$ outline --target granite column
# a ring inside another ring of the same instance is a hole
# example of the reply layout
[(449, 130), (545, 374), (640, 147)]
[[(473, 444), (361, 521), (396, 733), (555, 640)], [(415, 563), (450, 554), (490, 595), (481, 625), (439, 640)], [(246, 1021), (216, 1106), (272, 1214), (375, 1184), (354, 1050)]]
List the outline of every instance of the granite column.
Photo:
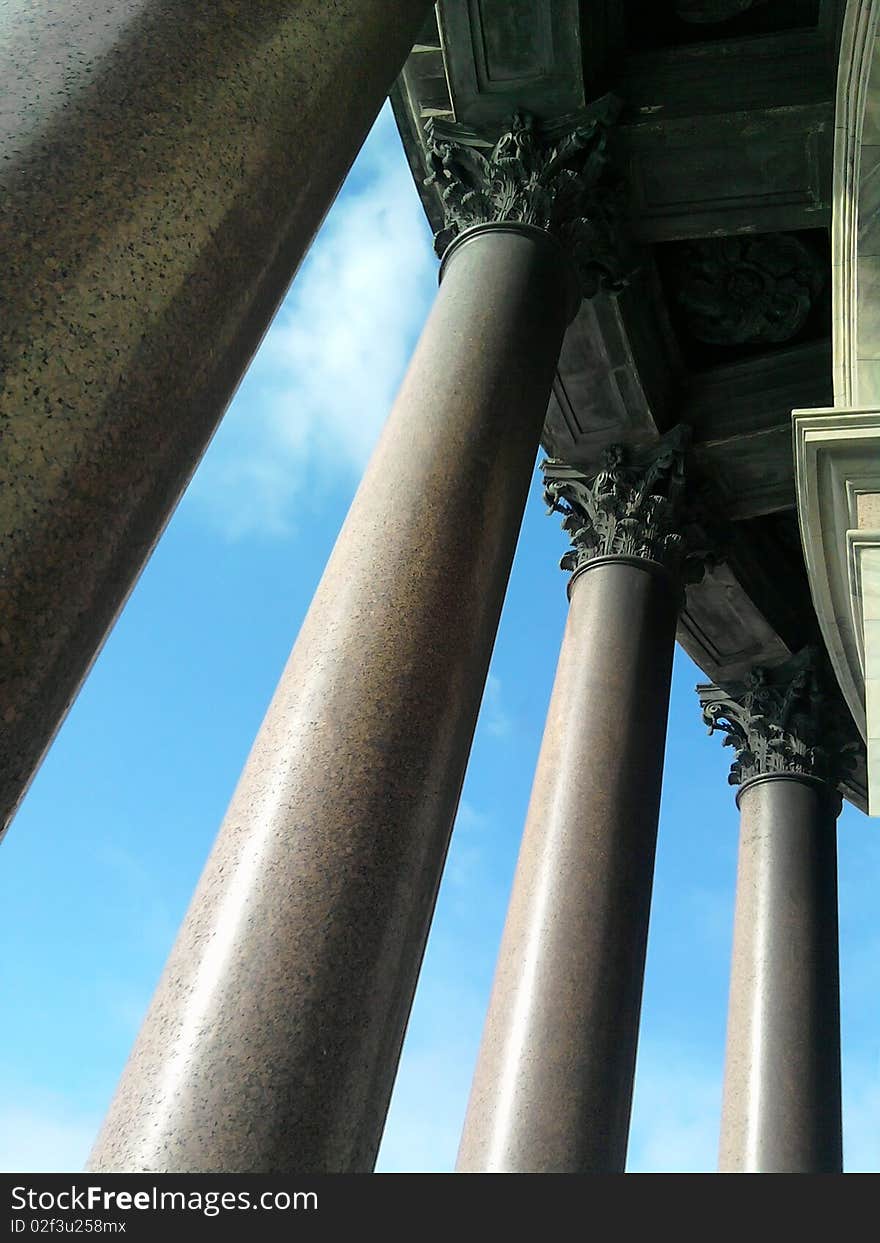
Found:
[(17, 5), (3, 18), (0, 195), (0, 355), (4, 359), (0, 406), (4, 450), (0, 473), (0, 655), (0, 834), (14, 810), (191, 475), (428, 13), (428, 0), (226, 0), (48, 0), (38, 5)]
[[(249, 760), (91, 1160), (100, 1170), (305, 1172), (369, 1170), (375, 1158), (468, 756), (487, 668), (564, 330), (582, 295), (571, 258), (540, 209), (522, 223), (535, 178), (524, 168), (522, 200), (511, 203), (511, 160), (505, 157), (501, 202), (515, 217), (493, 210), (491, 159), (487, 162), (481, 221), (453, 211), (457, 192), (472, 206), (478, 197), (455, 179), (455, 153), (447, 139), (435, 166), (454, 239), (444, 253), (440, 291), (380, 441), (361, 484)], [(550, 150), (545, 155), (571, 192), (594, 135), (584, 134), (568, 145), (575, 169)], [(544, 183), (542, 203), (553, 204), (552, 184)]]
[(842, 1166), (836, 828), (841, 802), (835, 783), (850, 747), (845, 710), (820, 676), (816, 653), (806, 650), (774, 670), (757, 670), (747, 684), (724, 693), (709, 685), (698, 688), (707, 724), (726, 733), (737, 753), (730, 780), (740, 786), (737, 797), (741, 822), (719, 1165), (721, 1172), (782, 1173), (841, 1173)]
[(641, 454), (612, 448), (600, 470), (587, 475), (559, 463), (545, 463), (548, 500), (563, 513), (574, 547), (562, 564), (572, 571), (569, 612), (458, 1160), (460, 1172), (612, 1172), (624, 1169), (652, 886), (673, 649), (681, 593), (681, 538), (677, 531), (683, 480), (683, 439), (675, 433)]

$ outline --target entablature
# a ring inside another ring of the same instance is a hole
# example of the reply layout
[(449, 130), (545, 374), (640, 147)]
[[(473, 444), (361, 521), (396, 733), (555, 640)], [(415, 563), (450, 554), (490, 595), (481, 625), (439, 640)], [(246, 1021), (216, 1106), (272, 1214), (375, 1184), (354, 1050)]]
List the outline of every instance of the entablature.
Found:
[[(542, 439), (550, 456), (589, 467), (611, 443), (648, 444), (680, 422), (692, 430), (692, 470), (715, 518), (730, 528), (726, 556), (689, 589), (678, 640), (714, 683), (740, 681), (751, 665), (775, 666), (820, 637), (797, 532), (790, 410), (828, 404), (832, 388), (829, 227), (831, 222), (836, 69), (842, 6), (835, 0), (728, 6), (731, 14), (714, 21), (725, 6), (668, 0), (668, 17), (638, 25), (645, 6), (613, 2), (446, 0), (437, 5), (392, 95), (396, 116), (426, 213), (435, 232), (444, 226), (441, 201), (428, 179), (431, 125), (445, 133), (462, 126), (490, 149), (518, 111), (557, 131), (576, 122), (599, 96), (610, 91), (621, 101), (618, 119), (608, 134), (608, 151), (623, 192), (622, 226), (640, 261), (622, 289), (585, 298), (566, 333)], [(699, 246), (709, 277), (682, 294), (677, 283), (686, 246)], [(708, 310), (713, 335), (700, 339), (700, 314), (713, 295), (724, 305)], [(744, 327), (724, 299), (761, 312)], [(863, 771), (847, 794), (864, 805)]]

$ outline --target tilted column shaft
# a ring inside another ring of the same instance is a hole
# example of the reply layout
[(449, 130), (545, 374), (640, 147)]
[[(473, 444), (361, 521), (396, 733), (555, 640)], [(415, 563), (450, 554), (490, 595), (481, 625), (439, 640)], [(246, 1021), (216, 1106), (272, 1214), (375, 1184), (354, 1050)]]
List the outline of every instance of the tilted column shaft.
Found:
[(708, 684), (697, 688), (709, 731), (721, 730), (736, 753), (729, 780), (741, 786), (737, 799), (741, 820), (719, 1163), (721, 1172), (783, 1173), (840, 1173), (842, 1166), (836, 828), (840, 799), (836, 786), (849, 769), (857, 743), (853, 723), (838, 694), (823, 654), (808, 647), (778, 667), (754, 670), (745, 683), (722, 690)]
[(624, 1168), (652, 885), (677, 600), (666, 575), (610, 561), (597, 563), (573, 581), (570, 607), (458, 1162), (459, 1171), (584, 1172)]
[[(672, 662), (680, 589), (677, 569), (652, 558), (665, 558), (675, 479), (653, 496), (642, 472), (621, 473), (616, 458), (577, 496), (563, 483), (558, 492), (569, 507), (565, 524), (576, 546), (563, 563), (576, 570), (570, 586), (571, 602), (458, 1160), (460, 1172), (606, 1172), (622, 1170), (625, 1163), (650, 908)], [(630, 555), (611, 555), (627, 541)]]
[(452, 825), (556, 362), (572, 303), (569, 263), (559, 244), (539, 229), (498, 225), (469, 231), (448, 251), (442, 285), (392, 413), (349, 513), (247, 765), (92, 1157), (92, 1168), (104, 1170), (297, 1172), (369, 1170), (375, 1158)]
[(0, 188), (0, 322), (2, 461), (0, 465), (0, 722), (0, 830), (1, 834), (187, 482), (398, 72), (430, 7), (425, 0), (76, 0), (45, 0), (41, 4), (4, 6), (0, 67), (2, 86)]
[(740, 793), (741, 825), (719, 1168), (724, 1172), (840, 1172), (842, 1166), (836, 840), (835, 821), (840, 799), (821, 782), (778, 776), (752, 782)]

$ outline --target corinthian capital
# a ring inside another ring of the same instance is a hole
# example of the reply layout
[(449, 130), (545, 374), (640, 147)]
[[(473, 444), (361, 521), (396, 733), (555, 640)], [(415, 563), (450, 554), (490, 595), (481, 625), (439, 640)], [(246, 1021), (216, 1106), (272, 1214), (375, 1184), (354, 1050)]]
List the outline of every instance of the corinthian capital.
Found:
[(708, 683), (697, 687), (703, 718), (711, 733), (718, 731), (724, 734), (724, 745), (734, 747), (735, 754), (728, 780), (734, 786), (758, 776), (778, 774), (812, 776), (835, 786), (852, 771), (860, 745), (851, 719), (832, 683), (832, 678), (818, 649), (808, 647), (775, 669), (756, 668), (745, 682), (726, 691)]
[(568, 127), (542, 127), (533, 116), (521, 112), (514, 115), (508, 127), (494, 143), (465, 126), (434, 120), (427, 124), (429, 174), (424, 184), (437, 190), (446, 222), (434, 239), (439, 256), (459, 233), (481, 223), (517, 223), (540, 228), (556, 236), (572, 252), (584, 297), (590, 297), (602, 286), (619, 287), (628, 270), (615, 226), (620, 214), (619, 190), (609, 179), (606, 135), (619, 110), (619, 101), (607, 95), (569, 121)]
[(588, 471), (551, 458), (541, 464), (545, 482), (544, 496), (549, 512), (560, 512), (572, 546), (560, 562), (562, 570), (578, 571), (595, 558), (613, 556), (639, 559), (659, 563), (690, 582), (699, 574), (706, 555), (695, 556), (688, 547), (684, 533), (685, 458), (689, 440), (686, 428), (679, 426), (651, 446), (637, 448), (613, 445), (606, 449), (599, 466)]

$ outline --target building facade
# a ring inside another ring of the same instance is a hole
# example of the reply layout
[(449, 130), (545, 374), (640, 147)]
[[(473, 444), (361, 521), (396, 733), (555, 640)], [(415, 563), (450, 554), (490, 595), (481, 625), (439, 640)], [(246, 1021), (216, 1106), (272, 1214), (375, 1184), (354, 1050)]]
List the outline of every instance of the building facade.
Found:
[(566, 532), (569, 613), (458, 1162), (462, 1172), (618, 1171), (624, 1168), (638, 1033), (673, 650), (677, 640), (706, 674), (693, 709), (729, 746), (742, 823), (721, 1143), (721, 1170), (833, 1172), (842, 1169), (835, 823), (842, 800), (879, 807), (880, 491), (873, 332), (876, 4), (822, 0), (672, 0), (651, 12), (619, 0), (273, 3), (263, 6), (135, 2), (115, 11), (83, 0), (23, 19), (10, 44), (11, 130), (45, 136), (15, 146), (7, 177), (7, 463), (3, 790), (7, 822), (184, 486), (387, 91), (442, 262), (437, 300), (257, 739), (91, 1160), (101, 1170), (314, 1172), (373, 1168), (436, 896), (538, 445), (545, 447), (544, 496)]

